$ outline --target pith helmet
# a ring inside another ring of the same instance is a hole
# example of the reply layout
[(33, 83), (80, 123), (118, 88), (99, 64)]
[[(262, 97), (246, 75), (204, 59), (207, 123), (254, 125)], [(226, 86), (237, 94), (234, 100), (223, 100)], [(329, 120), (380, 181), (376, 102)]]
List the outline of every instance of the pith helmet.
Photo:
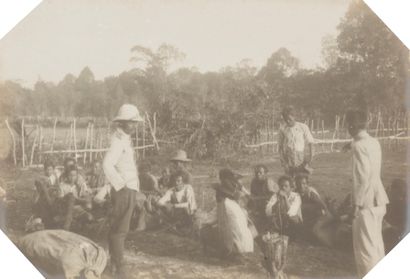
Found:
[(116, 117), (115, 117), (113, 121), (135, 121), (133, 122), (143, 121), (143, 119), (140, 115), (138, 110), (137, 107), (131, 104), (125, 104), (121, 106)]

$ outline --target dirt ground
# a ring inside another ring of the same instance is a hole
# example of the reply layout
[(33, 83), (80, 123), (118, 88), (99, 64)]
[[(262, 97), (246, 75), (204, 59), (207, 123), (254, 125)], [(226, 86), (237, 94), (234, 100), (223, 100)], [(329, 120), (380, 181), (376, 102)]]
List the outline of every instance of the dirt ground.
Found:
[[(261, 254), (257, 249), (244, 264), (235, 264), (222, 262), (213, 255), (205, 255), (197, 241), (177, 236), (167, 232), (130, 233), (126, 243), (127, 251), (126, 257), (129, 264), (130, 274), (136, 278), (266, 278), (266, 273), (261, 265)], [(352, 252), (348, 247), (343, 251), (301, 241), (296, 241), (289, 244), (288, 257), (286, 272), (293, 278), (354, 278), (355, 269)], [(282, 171), (276, 156), (263, 156), (256, 155), (228, 160), (222, 164), (206, 162), (193, 162), (191, 167), (194, 178), (194, 186), (199, 207), (209, 210), (215, 206), (214, 193), (210, 186), (211, 182), (216, 182), (218, 169), (223, 166), (229, 166), (246, 175), (243, 181), (245, 185), (249, 186), (252, 172), (252, 166), (258, 163), (266, 163), (270, 171), (268, 176), (277, 179)], [(3, 163), (0, 167), (1, 186), (8, 191), (8, 202), (7, 216), (8, 228), (6, 232), (13, 241), (23, 234), (24, 221), (30, 216), (32, 195), (34, 191), (33, 183), (35, 176), (39, 171), (14, 169)], [(310, 184), (318, 189), (323, 196), (333, 198), (339, 202), (349, 193), (351, 185), (350, 160), (349, 154), (338, 153), (316, 155), (313, 163), (314, 171), (311, 177)], [(383, 163), (382, 178), (384, 183), (387, 188), (394, 178), (405, 178), (410, 169), (406, 161), (407, 151), (404, 149), (395, 151), (383, 150)], [(104, 234), (93, 238), (106, 248)], [(107, 271), (103, 277), (107, 279), (112, 278)]]

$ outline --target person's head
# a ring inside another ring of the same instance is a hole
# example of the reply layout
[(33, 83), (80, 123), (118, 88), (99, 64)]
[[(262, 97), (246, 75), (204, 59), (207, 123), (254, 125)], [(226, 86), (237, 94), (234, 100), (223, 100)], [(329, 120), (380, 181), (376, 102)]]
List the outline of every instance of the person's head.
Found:
[(287, 195), (288, 194), (292, 191), (291, 181), (291, 178), (289, 176), (283, 175), (278, 179), (278, 183), (280, 190), (284, 191)]
[(173, 174), (172, 179), (172, 183), (176, 188), (178, 191), (182, 189), (184, 185), (183, 179), (184, 175), (182, 171), (177, 171), (177, 172)]
[(92, 171), (94, 174), (98, 174), (101, 170), (102, 165), (100, 161), (96, 160), (95, 162), (94, 160), (92, 167)]
[(136, 123), (143, 120), (138, 111), (137, 107), (131, 104), (125, 104), (121, 106), (117, 115), (114, 119), (114, 121), (118, 123), (118, 127), (125, 133), (129, 135), (135, 132), (135, 129)]
[(53, 162), (51, 160), (47, 160), (46, 162), (45, 160), (44, 167), (44, 172), (47, 177), (49, 177), (53, 175), (55, 170), (55, 166)]
[(221, 184), (228, 185), (235, 185), (240, 186), (241, 184), (240, 180), (242, 177), (243, 176), (235, 172), (228, 168), (223, 168), (225, 169), (221, 169), (219, 173), (219, 177)]
[(172, 161), (175, 168), (179, 168), (184, 167), (185, 163), (186, 162), (180, 161), (179, 161), (176, 160)]
[(349, 134), (353, 137), (354, 137), (361, 131), (366, 129), (367, 125), (367, 112), (364, 110), (349, 110), (346, 115), (346, 119), (347, 127)]
[(295, 181), (296, 187), (299, 193), (306, 193), (307, 189), (308, 189), (309, 177), (307, 174), (303, 173), (300, 174), (299, 174), (295, 177)]
[(254, 171), (255, 178), (258, 180), (262, 180), (266, 179), (266, 176), (268, 172), (268, 170), (266, 166), (262, 164), (258, 164), (260, 165), (255, 166)]
[(70, 157), (69, 157), (65, 159), (64, 164), (64, 170), (66, 171), (72, 166), (76, 166), (76, 162), (74, 158)]
[(293, 106), (287, 106), (284, 108), (283, 109), (281, 114), (283, 119), (287, 126), (292, 127), (295, 125), (295, 111)]
[(75, 184), (77, 182), (78, 176), (78, 170), (76, 166), (74, 165), (75, 166), (70, 166), (67, 170), (67, 178), (69, 183), (71, 184)]
[(231, 170), (232, 169), (224, 168), (226, 169), (221, 169), (219, 172), (219, 179), (221, 182), (227, 180), (239, 181), (242, 177), (241, 175)]
[(117, 121), (118, 125), (118, 126), (122, 131), (128, 135), (130, 135), (134, 133), (135, 132), (136, 122), (130, 121)]

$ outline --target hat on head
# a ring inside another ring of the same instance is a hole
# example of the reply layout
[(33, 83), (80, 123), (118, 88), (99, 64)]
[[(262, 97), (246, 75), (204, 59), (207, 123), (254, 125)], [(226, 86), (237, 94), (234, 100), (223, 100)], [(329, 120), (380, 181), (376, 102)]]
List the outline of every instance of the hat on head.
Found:
[(115, 117), (113, 121), (135, 121), (133, 122), (143, 121), (143, 119), (140, 115), (138, 110), (137, 107), (131, 104), (125, 104), (121, 106), (116, 117)]
[(221, 169), (219, 173), (219, 177), (221, 180), (224, 179), (232, 179), (237, 180), (243, 178), (243, 175), (239, 174), (228, 168), (223, 168), (225, 169)]
[(188, 158), (186, 152), (183, 150), (177, 150), (174, 157), (171, 158), (170, 161), (175, 161), (188, 162), (192, 161), (192, 160)]

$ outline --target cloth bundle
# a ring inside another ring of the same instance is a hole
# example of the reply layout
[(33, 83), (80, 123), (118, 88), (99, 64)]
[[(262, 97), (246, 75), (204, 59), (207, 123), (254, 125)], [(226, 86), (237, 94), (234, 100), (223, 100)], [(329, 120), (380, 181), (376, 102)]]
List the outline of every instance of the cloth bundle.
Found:
[(48, 274), (47, 279), (50, 276), (59, 276), (63, 275), (68, 279), (76, 278), (82, 275), (87, 279), (99, 279), (107, 264), (107, 256), (103, 248), (87, 238), (71, 232), (63, 230), (46, 230), (35, 232), (27, 235), (20, 239), (18, 246), (24, 255), (43, 273)]

